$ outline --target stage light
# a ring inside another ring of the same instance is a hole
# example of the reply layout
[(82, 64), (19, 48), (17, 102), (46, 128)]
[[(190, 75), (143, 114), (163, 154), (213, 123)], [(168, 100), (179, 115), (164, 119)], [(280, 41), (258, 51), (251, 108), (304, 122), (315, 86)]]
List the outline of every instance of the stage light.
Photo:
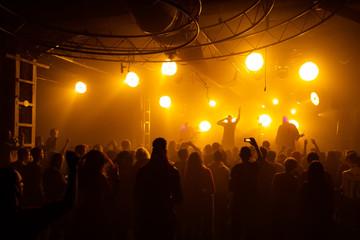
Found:
[(311, 100), (313, 104), (317, 106), (319, 103), (319, 99), (318, 95), (314, 92), (312, 92), (311, 95)]
[(164, 97), (161, 97), (159, 103), (160, 103), (160, 107), (161, 106), (164, 108), (169, 108), (171, 105), (171, 101), (170, 97), (166, 96), (162, 96)]
[(318, 75), (319, 74), (319, 70), (317, 66), (313, 63), (311, 62), (307, 62), (301, 66), (299, 72), (299, 74), (302, 79), (306, 81), (311, 81), (315, 79)]
[(170, 76), (175, 74), (177, 70), (177, 66), (176, 62), (171, 62), (170, 58), (169, 60), (168, 58), (166, 61), (162, 63), (162, 73), (166, 75), (169, 75)]
[(265, 105), (262, 105), (262, 108), (265, 109)]
[(290, 123), (294, 124), (297, 128), (298, 130), (299, 126), (299, 125), (297, 121), (295, 120), (289, 120), (289, 124)]
[(291, 109), (291, 114), (295, 114), (296, 113), (296, 109)]
[(212, 100), (211, 101), (210, 99), (209, 104), (211, 107), (215, 107), (216, 105), (216, 101)]
[(277, 105), (279, 103), (278, 99), (273, 99), (273, 101), (272, 101), (274, 105)]
[(264, 61), (262, 55), (259, 53), (250, 53), (252, 54), (248, 55), (245, 61), (245, 64), (248, 69), (252, 71), (256, 71), (262, 68)]
[(136, 73), (132, 72), (128, 72), (127, 77), (126, 75), (125, 83), (129, 85), (130, 87), (134, 87), (138, 86), (139, 82), (139, 78)]
[(265, 127), (269, 126), (271, 122), (271, 120), (270, 116), (266, 115), (268, 114), (264, 114), (260, 116), (259, 117), (259, 124), (260, 124)]
[(235, 122), (236, 120), (236, 118), (234, 116), (231, 121), (231, 122)]
[(207, 121), (202, 121), (199, 125), (199, 127), (202, 132), (206, 132), (211, 128), (211, 124)]
[(82, 82), (77, 82), (75, 86), (75, 91), (79, 93), (85, 93), (87, 89), (86, 86), (86, 84)]

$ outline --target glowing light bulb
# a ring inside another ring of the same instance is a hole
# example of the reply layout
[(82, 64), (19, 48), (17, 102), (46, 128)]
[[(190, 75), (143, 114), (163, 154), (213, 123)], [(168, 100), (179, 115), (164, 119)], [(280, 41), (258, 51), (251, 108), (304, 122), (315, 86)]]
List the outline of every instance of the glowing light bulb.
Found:
[(131, 87), (135, 87), (138, 86), (139, 82), (139, 78), (136, 73), (132, 72), (129, 72), (126, 77), (125, 82), (127, 84)]
[(207, 121), (202, 121), (199, 125), (200, 130), (204, 132), (210, 131), (208, 130), (211, 128), (211, 124)]
[(273, 104), (276, 105), (279, 103), (278, 99), (273, 99)]
[(165, 108), (169, 108), (171, 105), (171, 101), (170, 97), (166, 96), (162, 96), (164, 97), (161, 97), (159, 102), (161, 107)]
[(75, 91), (79, 93), (85, 93), (87, 89), (86, 86), (86, 84), (82, 82), (77, 82), (75, 86)]
[(248, 55), (245, 61), (245, 64), (248, 69), (252, 71), (256, 71), (262, 68), (264, 61), (262, 55), (259, 53), (250, 53), (252, 54)]
[(265, 127), (269, 126), (272, 120), (271, 119), (269, 115), (265, 114), (264, 114), (260, 116), (259, 117), (259, 122), (258, 120), (259, 124), (260, 124)]
[(211, 101), (210, 99), (209, 104), (211, 107), (215, 107), (216, 105), (216, 101), (212, 100)]
[(319, 70), (317, 66), (313, 63), (311, 62), (307, 62), (301, 66), (299, 72), (300, 78), (306, 81), (311, 81), (315, 79), (318, 75), (319, 74)]
[(177, 70), (177, 64), (175, 62), (171, 62), (171, 61), (172, 60), (168, 59), (164, 62), (163, 61), (162, 68), (162, 73), (166, 75), (169, 75), (170, 76), (175, 74)]

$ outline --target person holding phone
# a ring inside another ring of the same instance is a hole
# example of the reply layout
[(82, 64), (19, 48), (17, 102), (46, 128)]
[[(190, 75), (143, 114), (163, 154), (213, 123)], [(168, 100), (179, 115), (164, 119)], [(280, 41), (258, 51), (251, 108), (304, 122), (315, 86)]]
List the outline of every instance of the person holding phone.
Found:
[(254, 146), (257, 153), (257, 159), (254, 163), (250, 160), (252, 155), (250, 147), (246, 146), (242, 147), (239, 155), (242, 161), (232, 168), (229, 183), (229, 188), (233, 193), (233, 203), (231, 211), (232, 217), (232, 239), (255, 239), (256, 236), (257, 216), (259, 198), (258, 185), (258, 175), (262, 159), (262, 155), (255, 139), (251, 137), (252, 138), (245, 138), (244, 141), (249, 143)]

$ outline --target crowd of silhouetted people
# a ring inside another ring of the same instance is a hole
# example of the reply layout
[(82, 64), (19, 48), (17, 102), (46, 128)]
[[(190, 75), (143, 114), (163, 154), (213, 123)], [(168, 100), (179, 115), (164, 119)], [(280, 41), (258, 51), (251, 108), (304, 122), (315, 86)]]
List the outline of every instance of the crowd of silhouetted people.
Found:
[(90, 145), (84, 144), (68, 147), (69, 139), (60, 150), (57, 142), (59, 131), (53, 128), (47, 140), (37, 136), (36, 146), (32, 148), (24, 147), (24, 135), (14, 139), (10, 130), (3, 131), (1, 138), (0, 185), (0, 239), (74, 240), (79, 239), (140, 240), (144, 239), (193, 240), (220, 240), (275, 239), (279, 240), (328, 239), (358, 239), (360, 235), (360, 158), (354, 150), (338, 150), (322, 152), (314, 139), (309, 140), (312, 146), (308, 150), (308, 141), (304, 139), (304, 149), (283, 149), (276, 151), (267, 140), (259, 143), (252, 137), (241, 147), (226, 149), (218, 142), (209, 143), (202, 150), (192, 142), (177, 142), (159, 137), (153, 140), (151, 150), (144, 147), (132, 148), (131, 141), (124, 139), (119, 146), (114, 140), (105, 146), (100, 144)]

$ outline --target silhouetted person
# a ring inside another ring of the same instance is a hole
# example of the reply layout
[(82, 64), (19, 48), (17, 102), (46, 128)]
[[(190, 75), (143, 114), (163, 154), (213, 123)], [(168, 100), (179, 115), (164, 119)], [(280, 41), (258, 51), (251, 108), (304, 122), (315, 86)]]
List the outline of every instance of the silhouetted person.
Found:
[(92, 150), (96, 150), (102, 152), (104, 152), (104, 150), (101, 144), (97, 143), (99, 144), (95, 144), (92, 149)]
[(126, 139), (122, 141), (121, 144), (121, 150), (126, 151), (131, 151), (131, 143), (129, 139)]
[[(189, 152), (187, 148), (183, 148), (178, 151), (178, 161), (174, 163), (174, 165), (178, 171), (179, 173), (182, 192), (184, 192), (185, 180), (185, 172), (189, 155)], [(181, 202), (175, 206), (176, 213), (177, 219), (177, 226), (176, 239), (179, 240), (185, 239), (185, 225), (186, 221), (185, 216), (184, 202)]]
[(229, 115), (225, 118), (222, 119), (217, 122), (218, 125), (223, 126), (223, 136), (221, 144), (225, 150), (228, 149), (232, 149), (235, 145), (235, 132), (236, 126), (240, 119), (240, 109), (239, 107), (237, 119), (236, 117), (235, 119), (232, 115)]
[(59, 130), (54, 128), (50, 130), (50, 137), (48, 137), (45, 143), (45, 148), (47, 153), (56, 152), (57, 152), (57, 143), (59, 135)]
[(284, 171), (285, 169), (284, 170), (284, 165), (276, 161), (275, 161), (277, 157), (277, 153), (275, 151), (271, 150), (269, 152), (268, 150), (267, 156), (267, 160), (272, 163), (273, 163), (276, 169), (276, 172), (279, 173)]
[(168, 145), (167, 152), (169, 162), (173, 164), (178, 161), (178, 156), (176, 146), (176, 142), (174, 141), (170, 141)]
[[(315, 152), (309, 152), (306, 157), (307, 165), (310, 166), (310, 164), (314, 161), (320, 161), (319, 159), (319, 155)], [(304, 169), (302, 173), (299, 178), (299, 184), (301, 185), (305, 182), (308, 177), (309, 172), (308, 169)], [(330, 174), (324, 169), (324, 174), (325, 178), (329, 185), (333, 187), (333, 181), (331, 178)]]
[(150, 162), (139, 170), (136, 178), (135, 191), (135, 216), (136, 220), (135, 231), (135, 239), (174, 239), (176, 230), (176, 218), (174, 210), (174, 205), (180, 203), (182, 200), (182, 194), (179, 173), (173, 166), (169, 164), (166, 154), (166, 148), (167, 144), (165, 139), (161, 138), (156, 138), (152, 144), (153, 147), (151, 155)]
[(127, 239), (130, 232), (134, 227), (134, 221), (133, 217), (134, 215), (133, 202), (135, 182), (136, 173), (133, 164), (134, 160), (132, 155), (130, 151), (120, 151), (114, 161), (118, 168), (119, 176), (119, 180), (117, 185), (116, 194), (115, 204), (113, 212), (115, 216), (114, 222), (115, 226), (114, 231), (115, 235), (115, 239)]
[(207, 166), (209, 164), (213, 161), (213, 152), (211, 144), (207, 144), (207, 146), (206, 144), (203, 150), (203, 154), (204, 164)]
[(343, 171), (342, 176), (342, 180), (341, 193), (342, 197), (338, 207), (339, 212), (337, 217), (339, 221), (339, 225), (341, 230), (341, 235), (349, 239), (353, 236), (359, 236), (360, 232), (360, 158), (359, 157), (355, 158), (351, 158), (350, 162), (352, 166), (350, 169)]
[(352, 166), (351, 162), (355, 162), (358, 157), (356, 152), (352, 150), (348, 151), (347, 150), (344, 161), (340, 164), (337, 170), (337, 172), (335, 180), (335, 188), (338, 189), (342, 186), (342, 173), (347, 170), (349, 170)]
[(149, 163), (150, 159), (150, 155), (147, 149), (143, 147), (138, 147), (135, 151), (135, 162), (134, 166), (135, 170), (135, 177), (136, 175), (138, 170), (142, 167)]
[(73, 152), (67, 152), (66, 157), (69, 167), (69, 183), (64, 198), (60, 201), (47, 204), (39, 208), (34, 208), (24, 209), (20, 208), (18, 204), (22, 194), (23, 183), (20, 174), (15, 170), (11, 168), (5, 168), (0, 170), (0, 229), (1, 239), (37, 239), (37, 236), (40, 231), (46, 228), (55, 220), (72, 209), (75, 203), (76, 196), (77, 176), (77, 165), (78, 159)]
[(181, 126), (180, 131), (180, 133), (179, 142), (183, 142), (194, 141), (195, 139), (195, 131), (193, 127), (187, 122), (186, 122)]
[(12, 133), (9, 129), (5, 128), (1, 128), (1, 136), (0, 142), (1, 140), (0, 147), (0, 168), (7, 167), (8, 167), (10, 163), (14, 162), (18, 159), (17, 158), (16, 152), (23, 147), (24, 143), (24, 134), (20, 134), (18, 138), (12, 137)]
[(194, 152), (190, 154), (187, 165), (185, 176), (184, 199), (186, 215), (186, 239), (192, 240), (199, 239), (212, 239), (213, 235), (213, 215), (214, 199), (213, 199), (215, 190), (214, 181), (212, 175), (211, 170), (203, 165), (202, 157), (200, 152)]
[(78, 203), (73, 214), (71, 235), (72, 235), (74, 239), (108, 239), (111, 235), (112, 226), (111, 223), (111, 216), (113, 207), (114, 195), (114, 190), (111, 181), (111, 176), (109, 176), (107, 170), (109, 165), (114, 164), (106, 155), (106, 154), (98, 150), (90, 150), (84, 157), (84, 164), (79, 171), (79, 194)]
[(294, 239), (296, 222), (295, 223), (296, 215), (297, 204), (298, 190), (298, 178), (294, 174), (297, 165), (297, 161), (291, 157), (287, 157), (284, 163), (285, 167), (285, 172), (275, 174), (272, 186), (272, 221), (271, 228), (272, 226), (272, 231), (271, 235), (272, 239)]
[[(42, 178), (43, 187), (45, 196), (45, 202), (48, 203), (59, 201), (63, 198), (66, 190), (67, 185), (67, 181), (64, 176), (60, 171), (64, 161), (64, 156), (60, 153), (56, 153), (51, 156), (50, 162), (50, 166), (44, 170)], [(67, 220), (65, 215), (54, 221), (51, 225), (48, 230), (48, 240), (58, 240), (63, 239), (64, 235), (65, 228)], [(80, 156), (75, 153), (78, 157)]]
[(337, 171), (342, 162), (341, 161), (341, 152), (339, 151), (328, 151), (324, 165), (324, 167), (330, 175), (333, 180), (335, 181), (337, 173)]
[(208, 166), (212, 173), (214, 179), (215, 187), (216, 191), (214, 197), (214, 231), (215, 239), (228, 239), (228, 231), (229, 227), (228, 225), (230, 218), (229, 214), (230, 214), (229, 208), (230, 206), (230, 194), (229, 187), (230, 173), (230, 169), (224, 164), (222, 160), (224, 157), (222, 150), (217, 150), (214, 154), (214, 161), (208, 165)]
[(263, 141), (261, 146), (265, 148), (266, 148), (267, 152), (268, 151), (272, 150), (270, 148), (270, 142), (266, 140), (264, 141)]
[(78, 144), (80, 145), (76, 145), (74, 150), (77, 155), (79, 158), (83, 158), (89, 150), (88, 146), (85, 144)]
[(43, 175), (43, 181), (42, 179), (45, 196), (45, 198), (46, 202), (50, 203), (62, 199), (65, 193), (67, 182), (64, 175), (60, 172), (60, 170), (64, 160), (63, 156), (61, 153), (57, 153), (53, 155), (52, 156), (50, 160), (50, 167), (44, 170)]
[(295, 150), (295, 142), (301, 137), (305, 135), (303, 134), (300, 135), (298, 130), (296, 126), (288, 121), (288, 119), (285, 115), (283, 118), (283, 122), (278, 128), (275, 141), (280, 151), (284, 146), (287, 149)]
[(251, 138), (250, 144), (255, 147), (258, 157), (256, 162), (250, 162), (251, 157), (252, 155), (250, 147), (246, 146), (242, 147), (240, 151), (240, 157), (242, 162), (234, 166), (231, 172), (231, 177), (229, 183), (229, 188), (233, 193), (233, 199), (231, 213), (232, 211), (232, 239), (236, 240), (244, 238), (245, 239), (253, 239), (256, 237), (257, 225), (257, 215), (259, 198), (258, 183), (258, 175), (260, 167), (260, 163), (262, 156), (254, 138)]
[(40, 207), (44, 202), (44, 195), (42, 179), (43, 175), (43, 169), (41, 165), (40, 166), (40, 162), (44, 157), (44, 153), (42, 149), (36, 147), (31, 149), (32, 161), (26, 165), (23, 169), (23, 174), (22, 174), (24, 185), (24, 195), (22, 203), (24, 207)]
[(260, 168), (258, 174), (259, 201), (259, 225), (260, 233), (263, 237), (267, 236), (270, 230), (269, 226), (270, 220), (271, 210), (271, 206), (272, 184), (273, 178), (276, 173), (276, 169), (275, 165), (267, 160), (267, 149), (264, 147), (259, 147), (262, 155), (262, 159), (260, 162)]
[(24, 147), (22, 148), (20, 148), (17, 152), (17, 156), (18, 156), (16, 161), (9, 164), (9, 166), (13, 168), (17, 171), (22, 175), (23, 174), (23, 170), (26, 165), (31, 161), (31, 155), (30, 148)]
[(323, 167), (319, 161), (315, 160), (310, 163), (307, 179), (300, 189), (299, 210), (299, 227), (300, 225), (302, 239), (331, 239), (334, 235), (334, 227), (333, 216), (334, 212), (333, 205), (333, 190), (331, 186), (326, 180)]

